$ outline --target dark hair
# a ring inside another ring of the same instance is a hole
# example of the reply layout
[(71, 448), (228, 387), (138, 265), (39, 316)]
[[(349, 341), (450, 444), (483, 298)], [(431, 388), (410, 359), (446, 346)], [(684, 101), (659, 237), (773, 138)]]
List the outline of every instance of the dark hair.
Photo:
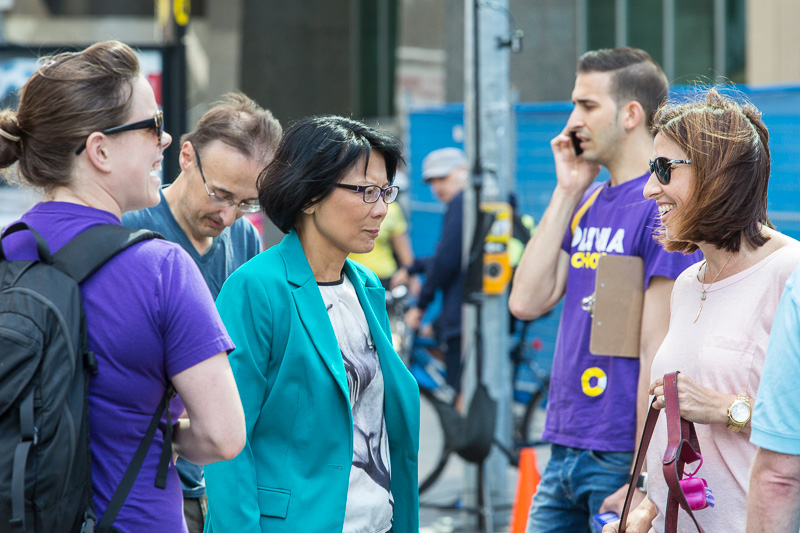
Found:
[(193, 131), (184, 135), (181, 140), (181, 144), (190, 141), (196, 150), (201, 150), (210, 143), (218, 140), (230, 146), (249, 158), (258, 160), (265, 166), (272, 158), (282, 135), (282, 127), (270, 111), (262, 108), (254, 101), (239, 91), (227, 94), (202, 116)]
[(578, 73), (602, 72), (613, 72), (611, 83), (611, 95), (619, 107), (631, 101), (637, 101), (642, 107), (647, 118), (648, 129), (652, 127), (655, 113), (659, 106), (668, 99), (668, 81), (663, 71), (646, 51), (629, 47), (619, 47), (612, 49), (600, 49), (587, 52), (578, 59)]
[(80, 52), (69, 52), (42, 58), (39, 67), (21, 89), (19, 106), (16, 112), (9, 109), (0, 111), (0, 128), (10, 136), (20, 137), (17, 142), (0, 135), (0, 168), (7, 168), (19, 160), (19, 173), (22, 181), (45, 190), (68, 183), (76, 150), (92, 132), (123, 124), (130, 115), (134, 83), (139, 74), (138, 58), (130, 47), (118, 41), (105, 41), (93, 45)]
[(302, 209), (319, 202), (329, 195), (349, 171), (362, 160), (368, 161), (371, 151), (376, 150), (384, 157), (389, 183), (393, 182), (397, 165), (402, 159), (402, 145), (394, 136), (383, 130), (375, 129), (355, 120), (339, 116), (330, 115), (304, 118), (293, 124), (284, 135), (279, 145), (274, 158), (259, 176), (257, 183), (259, 198), (264, 214), (283, 232), (289, 233)]
[(707, 242), (727, 251), (736, 252), (741, 249), (742, 239), (751, 247), (760, 247), (769, 240), (761, 231), (761, 225), (772, 227), (767, 215), (767, 198), (770, 167), (769, 134), (759, 112), (751, 103), (740, 103), (712, 88), (694, 101), (664, 106), (658, 110), (654, 130), (678, 145), (690, 157), (693, 176), (690, 194), (684, 206), (670, 215), (675, 229), (669, 232), (678, 240), (668, 241), (663, 227), (659, 229), (659, 239), (667, 250), (690, 253), (698, 249), (696, 242)]

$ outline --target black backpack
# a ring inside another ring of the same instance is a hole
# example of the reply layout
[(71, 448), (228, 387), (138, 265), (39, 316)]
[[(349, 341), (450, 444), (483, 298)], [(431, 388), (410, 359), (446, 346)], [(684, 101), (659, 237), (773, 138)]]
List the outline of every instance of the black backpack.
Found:
[(156, 484), (164, 488), (171, 450), (171, 422), (169, 402), (175, 391), (170, 384), (136, 453), (99, 524), (93, 509), (88, 418), (89, 375), (98, 373), (95, 357), (88, 349), (88, 336), (79, 285), (116, 254), (142, 240), (160, 237), (157, 233), (144, 230), (135, 231), (118, 225), (100, 225), (84, 231), (51, 256), (46, 240), (24, 223), (16, 223), (5, 231), (5, 235), (28, 229), (36, 239), (39, 261), (9, 261), (5, 257), (0, 239), (0, 531), (23, 532), (42, 532), (113, 531), (112, 525), (140, 469), (163, 412), (167, 410), (167, 429)]

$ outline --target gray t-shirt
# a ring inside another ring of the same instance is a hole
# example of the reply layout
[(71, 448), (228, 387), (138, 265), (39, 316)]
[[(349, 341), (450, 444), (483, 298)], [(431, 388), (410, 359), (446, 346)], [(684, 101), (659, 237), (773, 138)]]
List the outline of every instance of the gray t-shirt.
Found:
[(391, 530), (394, 504), (391, 489), (391, 470), (388, 440), (384, 412), (384, 383), (379, 358), (363, 311), (352, 283), (345, 275), (338, 282), (318, 284), (341, 351), (347, 374), (353, 420), (353, 461), (350, 474), (343, 533), (384, 533)]

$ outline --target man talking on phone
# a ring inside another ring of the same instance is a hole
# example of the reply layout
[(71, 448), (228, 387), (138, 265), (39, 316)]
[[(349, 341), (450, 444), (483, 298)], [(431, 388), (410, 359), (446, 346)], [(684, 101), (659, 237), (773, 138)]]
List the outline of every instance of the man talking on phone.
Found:
[[(532, 503), (528, 532), (589, 532), (592, 516), (601, 512), (621, 513), (639, 431), (646, 415), (651, 362), (666, 333), (669, 319), (669, 299), (675, 277), (699, 258), (664, 251), (652, 236), (658, 211), (655, 202), (645, 201), (642, 190), (649, 176), (648, 163), (654, 148), (650, 129), (656, 108), (668, 98), (668, 82), (659, 65), (643, 50), (625, 47), (590, 51), (579, 57), (572, 99), (574, 106), (565, 128), (551, 142), (557, 182), (549, 204), (516, 269), (509, 301), (510, 310), (519, 319), (532, 320), (550, 311), (564, 296), (564, 305), (557, 338), (543, 439), (552, 443), (552, 453)], [(583, 309), (580, 301), (594, 292), (597, 258), (606, 255), (640, 256), (644, 264), (644, 298), (639, 359), (590, 354), (591, 314)], [(594, 182), (602, 165), (610, 174), (608, 181)], [(639, 491), (635, 506), (645, 495)]]

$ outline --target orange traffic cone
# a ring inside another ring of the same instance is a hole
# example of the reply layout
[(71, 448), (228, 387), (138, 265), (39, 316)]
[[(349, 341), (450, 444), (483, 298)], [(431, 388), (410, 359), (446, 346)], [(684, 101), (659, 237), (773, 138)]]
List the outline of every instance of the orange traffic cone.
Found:
[(541, 478), (537, 466), (536, 454), (534, 448), (530, 447), (521, 449), (518, 467), (518, 480), (516, 492), (510, 523), (509, 533), (525, 533), (532, 499)]

